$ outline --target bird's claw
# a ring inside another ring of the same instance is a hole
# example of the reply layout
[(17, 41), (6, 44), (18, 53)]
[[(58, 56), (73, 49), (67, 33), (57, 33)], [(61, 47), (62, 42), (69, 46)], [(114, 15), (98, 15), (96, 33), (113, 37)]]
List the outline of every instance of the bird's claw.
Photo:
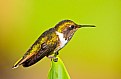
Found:
[(53, 61), (56, 62), (58, 61), (58, 58), (53, 58)]

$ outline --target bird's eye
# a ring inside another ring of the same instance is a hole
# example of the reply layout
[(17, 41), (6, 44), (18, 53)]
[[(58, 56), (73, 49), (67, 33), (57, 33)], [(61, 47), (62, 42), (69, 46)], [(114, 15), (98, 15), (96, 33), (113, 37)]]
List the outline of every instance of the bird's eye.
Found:
[(74, 29), (74, 27), (76, 26), (72, 25), (70, 26), (70, 30)]

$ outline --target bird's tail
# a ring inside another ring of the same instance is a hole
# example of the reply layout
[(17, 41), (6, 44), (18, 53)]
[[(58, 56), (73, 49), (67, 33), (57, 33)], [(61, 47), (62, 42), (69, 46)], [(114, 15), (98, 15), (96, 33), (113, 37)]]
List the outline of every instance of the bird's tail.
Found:
[(16, 62), (12, 68), (13, 69), (18, 68), (16, 67), (20, 67), (18, 66), (21, 65), (24, 61), (23, 62), (23, 57), (21, 58)]

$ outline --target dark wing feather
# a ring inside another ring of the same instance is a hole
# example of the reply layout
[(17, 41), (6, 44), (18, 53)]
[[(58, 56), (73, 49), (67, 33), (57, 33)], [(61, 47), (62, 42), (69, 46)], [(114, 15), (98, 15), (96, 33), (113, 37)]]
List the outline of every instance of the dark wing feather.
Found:
[[(25, 67), (26, 67), (30, 66), (34, 64), (40, 60), (44, 57), (47, 56), (52, 52), (53, 52), (57, 45), (58, 41), (57, 42), (58, 39), (54, 37), (56, 37), (55, 33), (53, 29), (49, 29), (48, 31), (44, 32), (41, 37), (41, 38), (46, 37), (48, 38), (45, 40), (44, 41), (41, 45), (41, 49), (38, 50), (40, 51), (34, 52), (36, 53), (32, 52), (33, 53), (35, 53), (33, 55), (21, 64)], [(49, 31), (49, 34), (48, 32)], [(53, 34), (55, 35), (52, 35)], [(37, 43), (38, 43), (38, 42), (37, 41)], [(27, 52), (27, 54), (28, 54), (28, 53)], [(25, 54), (25, 56), (26, 56), (26, 55)]]
[(48, 51), (48, 47), (46, 47), (46, 49), (45, 47), (43, 51), (43, 49), (41, 50), (36, 54), (35, 54), (27, 60), (21, 64), (24, 65), (22, 66), (26, 67), (30, 66), (34, 64), (40, 60), (47, 55), (47, 53), (51, 52), (52, 51)]
[(14, 68), (16, 68), (20, 65), (24, 65), (22, 66), (26, 67), (30, 66), (34, 64), (40, 60), (44, 57), (50, 55), (54, 50), (57, 46), (58, 42), (58, 38), (55, 32), (55, 30), (56, 29), (52, 28), (48, 30), (41, 35), (38, 39), (31, 47), (24, 55), (24, 56), (17, 61), (13, 67)]

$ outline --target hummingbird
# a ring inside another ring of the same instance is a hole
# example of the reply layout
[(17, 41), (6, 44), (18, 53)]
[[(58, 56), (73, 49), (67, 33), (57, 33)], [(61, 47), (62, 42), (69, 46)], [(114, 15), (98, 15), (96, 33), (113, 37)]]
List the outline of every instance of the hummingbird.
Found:
[(57, 61), (57, 55), (59, 54), (59, 50), (60, 50), (70, 41), (74, 34), (79, 28), (86, 27), (96, 27), (93, 25), (81, 25), (77, 24), (74, 22), (70, 20), (64, 20), (60, 21), (57, 25), (54, 26), (56, 27), (51, 28), (43, 33), (41, 35), (35, 42), (27, 51), (23, 56), (23, 57), (18, 60), (12, 68), (14, 68), (12, 69), (16, 68), (21, 65), (24, 67), (28, 67), (36, 63), (43, 58), (46, 57), (53, 59), (56, 63)]

